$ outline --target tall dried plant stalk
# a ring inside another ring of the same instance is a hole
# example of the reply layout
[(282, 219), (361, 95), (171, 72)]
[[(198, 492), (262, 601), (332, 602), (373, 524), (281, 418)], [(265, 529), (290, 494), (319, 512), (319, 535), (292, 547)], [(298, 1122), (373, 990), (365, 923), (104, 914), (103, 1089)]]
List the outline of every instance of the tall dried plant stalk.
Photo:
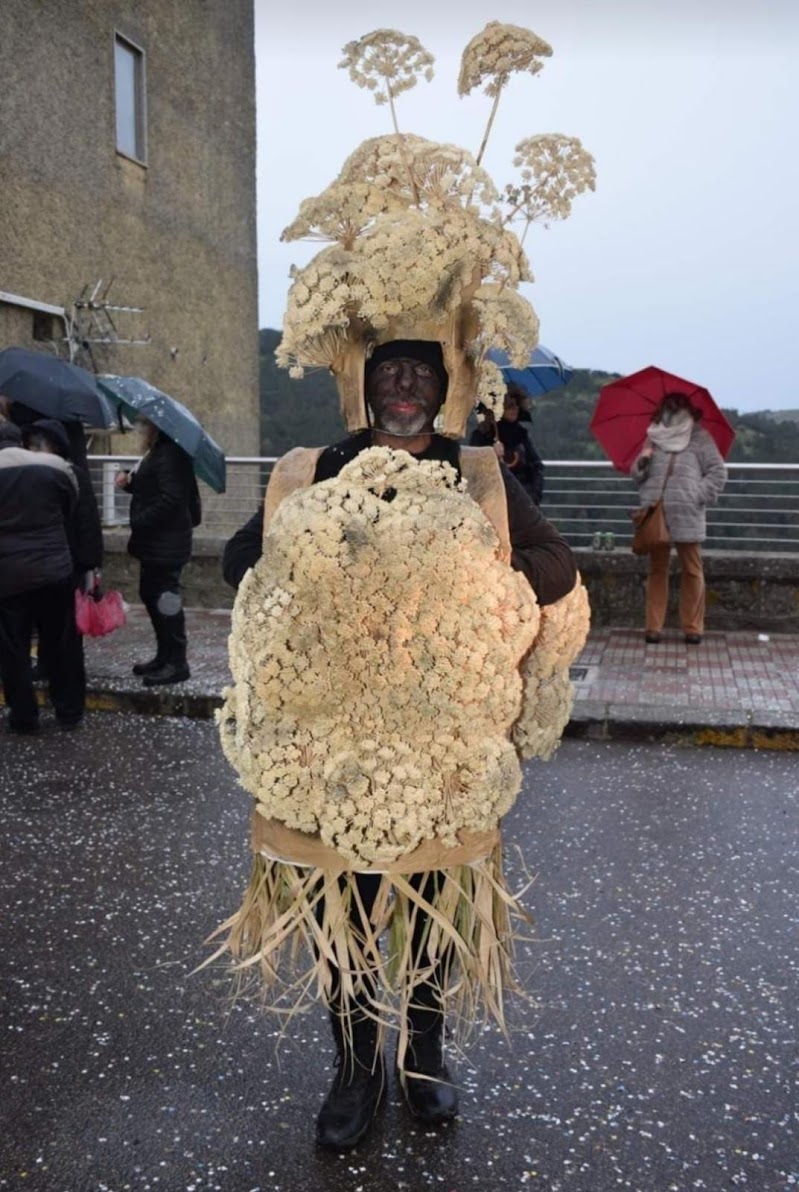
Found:
[(503, 88), (499, 86), (495, 95), (493, 103), (476, 160), (478, 166), (480, 165), (486, 148), (487, 143), (494, 121), (501, 93)]

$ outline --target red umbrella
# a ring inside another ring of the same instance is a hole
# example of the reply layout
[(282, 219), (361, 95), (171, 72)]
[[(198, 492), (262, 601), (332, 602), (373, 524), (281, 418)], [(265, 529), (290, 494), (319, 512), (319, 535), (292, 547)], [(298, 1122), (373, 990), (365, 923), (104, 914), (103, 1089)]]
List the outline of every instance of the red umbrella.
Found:
[(685, 394), (702, 413), (701, 426), (711, 434), (723, 457), (727, 457), (736, 433), (707, 389), (652, 365), (631, 375), (606, 385), (602, 389), (591, 419), (590, 429), (616, 467), (628, 473), (641, 449), (654, 413), (662, 399), (669, 393)]

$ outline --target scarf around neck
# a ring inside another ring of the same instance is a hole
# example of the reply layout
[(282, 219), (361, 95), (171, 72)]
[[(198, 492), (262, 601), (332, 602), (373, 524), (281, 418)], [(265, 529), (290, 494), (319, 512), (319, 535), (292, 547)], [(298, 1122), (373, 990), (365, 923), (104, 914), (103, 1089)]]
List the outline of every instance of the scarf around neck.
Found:
[(655, 446), (666, 452), (675, 453), (685, 450), (690, 441), (694, 426), (694, 420), (691, 414), (685, 411), (667, 426), (661, 423), (651, 423), (648, 429), (648, 437)]

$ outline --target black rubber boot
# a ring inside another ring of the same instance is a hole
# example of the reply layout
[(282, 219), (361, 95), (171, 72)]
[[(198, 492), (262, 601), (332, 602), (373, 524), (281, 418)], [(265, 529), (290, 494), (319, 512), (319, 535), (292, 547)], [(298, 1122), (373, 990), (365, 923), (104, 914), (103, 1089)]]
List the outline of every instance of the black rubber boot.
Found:
[(415, 1002), (408, 1011), (409, 1042), (405, 1058), (405, 1068), (400, 1073), (400, 1081), (408, 1107), (414, 1116), (428, 1125), (438, 1125), (451, 1119), (457, 1114), (459, 1106), (458, 1093), (443, 1057), (444, 1013), (439, 1007), (437, 995), (425, 986), (415, 990)]
[(157, 655), (153, 659), (142, 663), (135, 663), (132, 668), (133, 674), (138, 676), (142, 676), (153, 673), (163, 666), (163, 660)]
[(170, 662), (166, 662), (159, 668), (144, 675), (143, 679), (144, 685), (149, 687), (159, 685), (164, 685), (182, 682), (190, 679), (190, 671), (187, 664), (180, 665)]
[(385, 1078), (383, 1059), (377, 1048), (377, 1024), (369, 1018), (352, 1019), (352, 1040), (345, 1039), (345, 1029), (338, 1014), (331, 1010), (331, 1021), (337, 1049), (336, 1063), (337, 1073), (317, 1118), (316, 1139), (318, 1145), (328, 1150), (345, 1151), (354, 1147), (368, 1131), (384, 1094)]
[(168, 654), (168, 650), (164, 638), (163, 628), (161, 623), (163, 619), (154, 606), (146, 605), (156, 639), (156, 655), (150, 661), (134, 664), (132, 668), (133, 674), (141, 677), (159, 670), (164, 664)]
[(186, 659), (186, 648), (185, 617), (182, 611), (173, 616), (164, 616), (153, 609), (150, 613), (159, 645), (160, 665), (144, 673), (143, 681), (146, 686), (165, 685), (184, 681), (190, 678), (190, 672)]

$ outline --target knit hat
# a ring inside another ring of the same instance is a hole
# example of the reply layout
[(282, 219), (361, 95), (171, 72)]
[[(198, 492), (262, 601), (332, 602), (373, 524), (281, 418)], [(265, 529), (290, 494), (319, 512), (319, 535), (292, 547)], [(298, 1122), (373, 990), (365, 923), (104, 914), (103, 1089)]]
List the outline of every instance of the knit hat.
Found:
[(365, 377), (367, 381), (377, 366), (387, 360), (402, 358), (414, 359), (427, 364), (434, 369), (440, 381), (442, 402), (446, 395), (449, 377), (445, 367), (440, 343), (434, 341), (416, 340), (394, 340), (390, 342), (379, 345), (365, 363)]
[(20, 430), (13, 422), (0, 418), (0, 449), (8, 447), (19, 446), (22, 440), (22, 436)]
[(55, 453), (68, 460), (70, 454), (70, 445), (68, 435), (61, 422), (55, 419), (40, 419), (25, 426), (23, 433), (23, 442), (27, 445), (28, 441), (37, 434), (44, 436), (53, 445)]

